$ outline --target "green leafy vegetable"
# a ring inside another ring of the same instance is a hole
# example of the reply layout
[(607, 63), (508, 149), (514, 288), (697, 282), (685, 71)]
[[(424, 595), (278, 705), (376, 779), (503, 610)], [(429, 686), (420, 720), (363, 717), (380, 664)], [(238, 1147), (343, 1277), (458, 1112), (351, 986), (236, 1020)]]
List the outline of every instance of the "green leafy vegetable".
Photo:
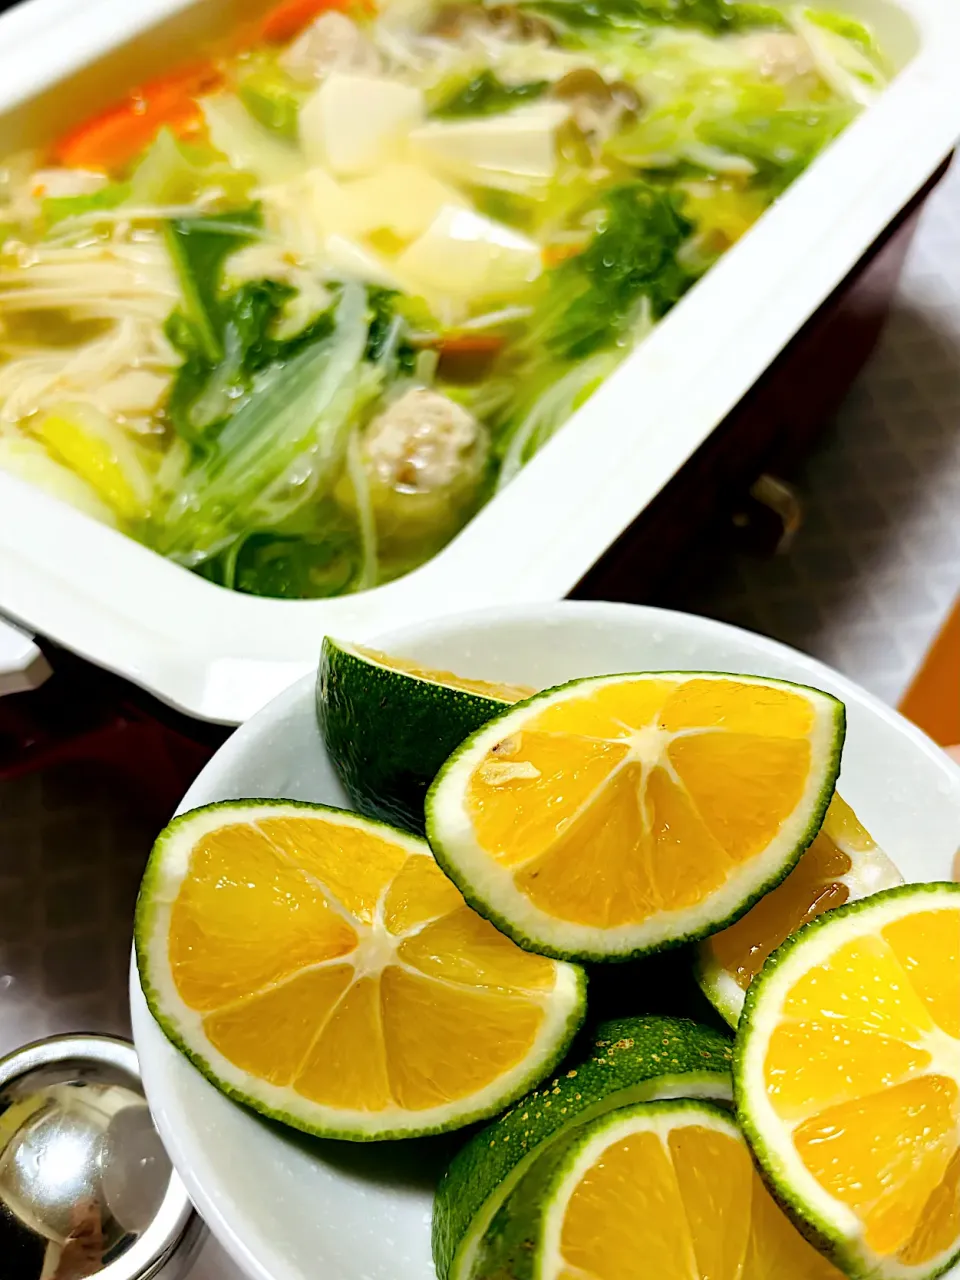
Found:
[(524, 6), (554, 18), (569, 28), (588, 28), (630, 31), (656, 25), (694, 26), (715, 34), (756, 25), (782, 26), (782, 14), (771, 6), (734, 3), (730, 0), (529, 0)]
[(220, 197), (241, 205), (248, 201), (255, 180), (252, 175), (230, 166), (225, 157), (208, 142), (200, 141), (187, 142), (179, 138), (168, 128), (163, 128), (133, 170), (129, 180), (131, 203), (141, 206), (190, 205), (203, 192), (215, 192)]
[(260, 216), (255, 208), (243, 212), (202, 219), (178, 219), (167, 225), (167, 236), (186, 305), (169, 316), (165, 326), (166, 337), (183, 358), (167, 403), (167, 413), (180, 435), (196, 444), (204, 444), (216, 428), (249, 396), (255, 376), (276, 363), (286, 361), (330, 333), (334, 322), (326, 310), (290, 337), (279, 339), (274, 332), (285, 305), (296, 295), (289, 284), (267, 279), (249, 281), (224, 295), (221, 285), (225, 259), (255, 236)]
[(250, 533), (281, 529), (285, 521), (324, 494), (341, 468), (352, 421), (380, 392), (383, 377), (363, 359), (368, 339), (368, 311), (364, 288), (356, 284), (344, 284), (329, 333), (284, 362), (267, 369), (242, 404), (212, 439), (208, 451), (189, 468), (158, 529), (157, 540), (166, 554), (193, 568), (225, 551)]
[(549, 348), (563, 359), (579, 359), (617, 341), (636, 317), (639, 304), (646, 299), (654, 318), (659, 318), (688, 289), (694, 278), (678, 259), (678, 251), (691, 232), (692, 224), (681, 214), (671, 194), (640, 180), (609, 189), (602, 195), (600, 223), (586, 249), (549, 272), (547, 291), (534, 332), (542, 335)]
[(269, 70), (261, 70), (243, 79), (238, 88), (239, 97), (252, 117), (272, 132), (289, 141), (296, 141), (299, 133), (299, 113), (303, 98), (294, 92), (288, 82)]
[(42, 202), (42, 213), (47, 226), (50, 227), (66, 219), (97, 211), (114, 209), (126, 201), (130, 195), (131, 187), (128, 182), (108, 184), (95, 193), (85, 195), (58, 197), (47, 197)]
[(401, 308), (403, 303), (412, 301), (396, 291), (371, 285), (368, 289), (368, 305), (370, 312), (370, 323), (365, 358), (374, 363), (391, 361), (399, 374), (412, 374), (416, 362), (417, 350), (409, 341), (409, 323)]
[(784, 190), (857, 115), (857, 107), (848, 103), (833, 103), (752, 113), (748, 111), (713, 120), (703, 125), (700, 132), (704, 141), (749, 159), (757, 167), (759, 182), (770, 183), (772, 196)]
[(225, 352), (218, 294), (223, 265), (227, 257), (252, 239), (260, 224), (260, 210), (254, 206), (246, 210), (205, 217), (173, 219), (165, 224), (165, 236), (184, 299), (184, 308), (168, 321), (167, 336), (181, 351), (187, 347), (200, 353), (212, 365), (224, 358)]
[(442, 118), (481, 116), (501, 113), (540, 98), (549, 87), (549, 82), (542, 80), (512, 85), (504, 84), (493, 71), (488, 69), (483, 71), (440, 103), (432, 113)]
[(270, 281), (258, 281), (244, 285), (220, 303), (217, 310), (217, 341), (224, 354), (219, 360), (212, 360), (196, 341), (196, 330), (186, 322), (181, 313), (176, 313), (167, 321), (166, 332), (171, 343), (184, 357), (168, 401), (167, 411), (179, 433), (187, 439), (196, 441), (237, 407), (236, 401), (248, 391), (252, 375), (265, 363), (261, 358), (267, 332), (292, 290), (285, 285)]
[(336, 528), (329, 528), (320, 536), (313, 538), (255, 535), (247, 540), (237, 560), (234, 588), (247, 593), (290, 599), (311, 599), (332, 597), (349, 591), (357, 575), (360, 559), (356, 535)]
[(316, 599), (339, 595), (356, 588), (361, 562), (360, 546), (356, 530), (332, 502), (319, 503), (313, 521), (316, 530), (310, 534), (254, 533), (241, 540), (230, 550), (204, 563), (198, 571), (216, 583), (245, 593), (283, 599)]
[(831, 11), (806, 8), (802, 12), (807, 21), (837, 35), (858, 47), (863, 54), (880, 64), (882, 59), (872, 32), (861, 22), (849, 16)]
[(788, 15), (791, 27), (800, 35), (809, 51), (821, 79), (839, 99), (862, 106), (868, 105), (887, 83), (887, 73), (883, 61), (873, 47), (869, 33), (858, 25), (843, 19), (831, 22), (832, 14), (825, 18), (814, 10), (793, 6)]
[(211, 361), (195, 343), (195, 332), (177, 312), (167, 322), (166, 333), (173, 346), (184, 356), (168, 400), (167, 413), (181, 436), (196, 443), (204, 443), (224, 419), (237, 410), (251, 390), (255, 376), (272, 365), (292, 359), (298, 352), (331, 333), (333, 322), (329, 311), (322, 312), (291, 338), (281, 339), (273, 335), (285, 305), (295, 294), (294, 288), (278, 281), (264, 280), (247, 282), (221, 300), (218, 307), (219, 337), (225, 355), (218, 361)]

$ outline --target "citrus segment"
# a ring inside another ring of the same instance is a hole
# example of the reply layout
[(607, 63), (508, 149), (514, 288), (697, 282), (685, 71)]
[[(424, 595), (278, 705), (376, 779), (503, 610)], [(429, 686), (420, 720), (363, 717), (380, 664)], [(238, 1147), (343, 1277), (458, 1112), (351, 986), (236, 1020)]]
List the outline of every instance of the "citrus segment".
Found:
[(408, 860), (407, 856), (390, 841), (376, 838), (369, 831), (344, 828), (338, 831), (335, 844), (301, 819), (265, 819), (257, 825), (268, 842), (317, 882), (320, 891), (331, 894), (346, 912), (365, 923), (372, 923), (379, 902), (385, 890), (392, 885)]
[(634, 726), (656, 724), (658, 714), (669, 700), (674, 688), (671, 682), (652, 676), (641, 680), (602, 684), (593, 689), (585, 688), (581, 696), (573, 700), (547, 704), (532, 714), (529, 723), (530, 731), (588, 738), (592, 737), (604, 741), (628, 738)]
[[(602, 802), (589, 807), (557, 838), (549, 849), (523, 865), (513, 882), (528, 900), (547, 915), (570, 918), (603, 929), (653, 914), (659, 901), (649, 875), (653, 849), (651, 836), (641, 819), (636, 800), (638, 770), (628, 767), (610, 782)], [(585, 846), (592, 852), (589, 861), (582, 856)]]
[(960, 1249), (957, 1162), (960, 1157), (960, 1038), (955, 1031), (960, 996), (960, 886), (922, 885), (889, 890), (829, 913), (784, 944), (751, 985), (737, 1035), (737, 1104), (758, 1157), (782, 1196), (811, 1227), (831, 1242), (851, 1274), (928, 1276), (939, 1272)]
[(199, 1012), (219, 1008), (316, 964), (346, 955), (356, 947), (359, 935), (332, 907), (323, 891), (256, 831), (247, 825), (234, 824), (201, 839), (191, 852), (190, 871), (173, 903), (170, 931), (170, 966), (182, 999)]
[(355, 971), (350, 985), (328, 1018), (318, 1017), (319, 1031), (293, 1083), (296, 1092), (311, 1101), (333, 1109), (355, 1112), (375, 1113), (384, 1111), (400, 1100), (394, 1098), (389, 1077), (381, 1023), (381, 980), (375, 977), (358, 977)]
[(750, 1230), (743, 1275), (758, 1280), (823, 1280), (840, 1280), (840, 1273), (830, 1260), (811, 1247), (800, 1248), (797, 1243), (798, 1236), (796, 1228), (768, 1192), (761, 1179), (755, 1177), (752, 1184)]
[(642, 1257), (650, 1275), (686, 1277), (698, 1274), (694, 1246), (685, 1216), (683, 1200), (669, 1152), (658, 1134), (642, 1131), (607, 1148), (595, 1166), (587, 1171), (574, 1189), (563, 1218), (560, 1246), (565, 1263), (580, 1273), (604, 1280), (628, 1280), (639, 1273), (635, 1262)]
[(581, 1126), (563, 1142), (539, 1158), (505, 1204), (485, 1244), (472, 1280), (489, 1280), (505, 1274), (520, 1280), (561, 1280), (565, 1277), (596, 1280), (763, 1280), (840, 1280), (840, 1273), (799, 1234), (774, 1203), (755, 1170), (746, 1144), (728, 1113), (712, 1103), (686, 1100), (653, 1102), (624, 1107)]
[[(305, 1061), (316, 1039), (318, 1020), (332, 1013), (353, 980), (353, 969), (345, 963), (304, 970), (288, 980), (209, 1015), (204, 1021), (205, 1033), (215, 1047), (239, 1067), (279, 1086), (289, 1085), (300, 1076)], [(266, 1025), (272, 1028), (270, 1037), (263, 1036)]]
[(590, 802), (601, 792), (616, 769), (625, 763), (629, 748), (623, 743), (586, 739), (574, 759), (569, 738), (531, 730), (511, 735), (494, 744), (470, 780), (466, 799), (478, 840), (501, 865), (510, 866), (533, 859), (550, 849), (564, 832), (592, 807)]
[(899, 1259), (909, 1265), (916, 1265), (941, 1255), (960, 1237), (960, 1151), (954, 1157), (942, 1181), (931, 1195), (920, 1216), (918, 1227), (908, 1243), (899, 1252)]
[[(795, 1024), (809, 1025), (820, 1019), (826, 1028), (845, 1031), (858, 1029), (915, 1042), (933, 1030), (934, 1024), (929, 1012), (907, 977), (895, 954), (879, 934), (864, 933), (840, 944), (822, 963), (814, 965), (791, 988), (784, 1001), (783, 1014)], [(768, 1060), (772, 1070), (777, 1064), (772, 1052)]]
[(383, 905), (383, 923), (388, 931), (397, 935), (405, 934), (430, 921), (439, 919), (460, 908), (463, 901), (459, 892), (447, 877), (437, 874), (437, 867), (431, 860), (407, 859), (387, 890)]
[(921, 912), (904, 920), (892, 922), (882, 930), (882, 935), (903, 968), (911, 985), (939, 1027), (949, 1035), (960, 1040), (960, 929), (954, 911)]
[(414, 1110), (437, 1106), (480, 1091), (524, 1059), (542, 1026), (544, 1011), (531, 1000), (490, 991), (472, 991), (461, 986), (454, 988), (409, 973), (397, 966), (389, 966), (383, 973), (381, 1007), (383, 1033), (390, 1059), (392, 1092), (401, 1106)]
[(167, 1033), (217, 1085), (261, 1110), (310, 1131), (359, 1139), (438, 1131), (495, 1111), (550, 1069), (577, 1027), (583, 1008), (583, 976), (568, 966), (522, 951), (466, 906), (420, 840), (339, 811), (282, 802), (239, 802), (195, 811), (172, 823), (155, 846), (138, 903), (137, 955), (148, 1003)]
[(932, 1075), (884, 1090), (869, 1097), (822, 1110), (796, 1127), (792, 1140), (805, 1166), (827, 1192), (852, 1209), (863, 1224), (865, 1243), (878, 1254), (893, 1254), (909, 1243), (928, 1199), (941, 1184), (957, 1148), (957, 1127), (960, 1115), (957, 1084), (948, 1078)]
[(785, 875), (817, 831), (834, 787), (843, 735), (843, 709), (835, 700), (816, 691), (759, 678), (655, 672), (574, 681), (503, 712), (468, 739), (442, 768), (426, 800), (428, 835), (439, 860), (473, 905), (522, 945), (553, 955), (593, 959), (638, 953), (705, 934), (742, 913), (756, 896)]
[(667, 768), (657, 766), (650, 770), (647, 782), (647, 798), (650, 829), (654, 840), (649, 877), (658, 892), (661, 908), (670, 911), (695, 905), (700, 898), (720, 887), (733, 872), (733, 859), (710, 830), (696, 793), (673, 781)]
[(433, 921), (402, 942), (397, 951), (398, 958), (426, 975), (450, 982), (504, 987), (529, 991), (550, 989), (555, 981), (553, 964), (545, 958), (518, 950), (512, 942), (469, 908), (461, 905), (439, 919)]
[(763, 851), (775, 837), (785, 816), (799, 805), (810, 773), (811, 753), (809, 741), (741, 734), (725, 728), (713, 733), (697, 733), (672, 741), (667, 748), (667, 759), (709, 830), (733, 862), (745, 862)]
[(865, 1093), (883, 1090), (926, 1070), (931, 1063), (931, 1055), (918, 1045), (906, 1043), (891, 1036), (879, 1036), (871, 1031), (847, 1024), (841, 1037), (833, 1036), (836, 1028), (826, 1019), (807, 1022), (787, 1022), (779, 1026), (772, 1037), (767, 1062), (768, 1092), (778, 1113), (784, 1117), (808, 1115), (812, 1106), (827, 1099), (839, 1103), (860, 1097)]
[[(751, 1203), (755, 1176), (746, 1146), (725, 1134), (695, 1126), (682, 1126), (670, 1131), (665, 1145), (673, 1164), (680, 1198), (696, 1256), (696, 1274), (706, 1277), (739, 1275), (746, 1255), (750, 1235), (751, 1215), (743, 1209)], [(723, 1221), (726, 1229), (720, 1233), (714, 1228), (717, 1221)]]
[(705, 993), (728, 1022), (735, 1026), (742, 1008), (744, 994), (766, 959), (789, 935), (824, 912), (902, 882), (899, 873), (840, 796), (834, 795), (819, 833), (788, 877), (732, 925), (699, 943), (696, 975)]
[(730, 733), (806, 740), (814, 727), (815, 713), (810, 703), (795, 686), (739, 681), (733, 676), (720, 682), (712, 678), (690, 678), (673, 690), (662, 711), (661, 723), (668, 732), (697, 731), (709, 724)]

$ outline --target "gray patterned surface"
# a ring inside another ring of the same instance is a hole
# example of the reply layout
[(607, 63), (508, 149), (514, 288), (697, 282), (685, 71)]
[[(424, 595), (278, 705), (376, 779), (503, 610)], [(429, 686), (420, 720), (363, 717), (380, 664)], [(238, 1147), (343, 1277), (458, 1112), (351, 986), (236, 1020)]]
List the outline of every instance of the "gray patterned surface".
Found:
[(769, 634), (830, 663), (887, 701), (897, 702), (960, 591), (960, 166), (956, 165), (926, 210), (900, 286), (896, 307), (878, 347), (821, 448), (809, 461), (798, 487), (807, 508), (803, 527), (788, 556), (770, 559), (731, 557), (711, 584), (684, 593), (670, 603)]
[[(680, 607), (716, 616), (777, 637), (832, 663), (882, 697), (896, 701), (960, 589), (960, 168), (956, 168), (928, 207), (900, 289), (895, 313), (873, 359), (800, 482), (809, 509), (805, 524), (789, 556), (772, 559), (730, 558), (707, 586), (674, 601)], [(127, 1033), (126, 980), (133, 901), (152, 832), (130, 795), (108, 774), (76, 768), (0, 785), (0, 1053), (37, 1036), (69, 1029)], [(217, 1249), (208, 1247), (198, 1265), (193, 1280), (216, 1280), (234, 1276)]]

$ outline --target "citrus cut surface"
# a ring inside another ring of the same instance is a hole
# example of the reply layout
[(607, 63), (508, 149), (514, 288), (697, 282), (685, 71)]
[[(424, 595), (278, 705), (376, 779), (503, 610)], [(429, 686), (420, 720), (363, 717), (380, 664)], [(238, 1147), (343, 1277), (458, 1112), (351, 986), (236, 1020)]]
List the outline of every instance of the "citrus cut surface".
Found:
[(537, 1082), (557, 1061), (580, 1023), (584, 1001), (583, 976), (575, 968), (523, 952), (465, 905), (422, 841), (341, 811), (286, 802), (248, 801), (209, 806), (178, 817), (159, 838), (147, 868), (137, 908), (136, 943), (141, 980), (150, 1009), (167, 1034), (216, 1085), (239, 1100), (306, 1131), (359, 1140), (441, 1131), (493, 1113)]
[(858, 820), (851, 807), (835, 793), (818, 836), (788, 877), (733, 925), (700, 943), (696, 969), (701, 987), (719, 1012), (733, 1027), (737, 1024), (747, 989), (769, 955), (794, 931), (828, 910), (903, 882), (896, 868)]
[(475, 679), (460, 676), (450, 671), (426, 667), (410, 659), (389, 655), (381, 651), (354, 644), (351, 649), (355, 656), (372, 664), (424, 682), (471, 694), (504, 704), (514, 704), (531, 696), (537, 691), (529, 686)]
[(329, 639), (324, 639), (317, 685), (317, 717), (331, 761), (356, 810), (421, 834), (424, 826), (424, 799), (429, 786), (444, 760), (467, 736), (507, 706), (528, 697), (534, 691), (525, 687), (462, 678), (450, 672), (425, 668), (413, 661)]
[(939, 1274), (960, 1252), (960, 885), (904, 885), (826, 914), (781, 946), (748, 990), (738, 1032), (735, 1075), (738, 1109), (757, 1156), (782, 1198), (828, 1245), (851, 1276), (924, 1277)]
[(637, 954), (704, 936), (743, 914), (756, 898), (782, 880), (818, 832), (834, 788), (844, 732), (843, 705), (816, 690), (757, 677), (694, 673), (654, 673), (602, 677), (572, 682), (507, 710), (472, 735), (446, 762), (427, 797), (427, 831), (438, 860), (472, 905), (523, 946), (560, 957), (594, 959)]
[(487, 1239), (474, 1280), (509, 1274), (519, 1280), (695, 1280), (840, 1280), (840, 1273), (799, 1234), (770, 1196), (754, 1168), (747, 1145), (729, 1114), (713, 1103), (690, 1100), (646, 1103), (617, 1110), (581, 1128), (559, 1157), (545, 1156), (519, 1186)]

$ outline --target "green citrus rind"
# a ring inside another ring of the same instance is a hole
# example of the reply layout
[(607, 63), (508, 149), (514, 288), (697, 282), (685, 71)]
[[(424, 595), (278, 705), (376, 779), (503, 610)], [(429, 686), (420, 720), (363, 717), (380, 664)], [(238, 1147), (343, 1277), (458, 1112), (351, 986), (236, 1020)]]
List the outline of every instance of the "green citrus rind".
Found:
[(693, 970), (694, 978), (707, 999), (732, 1030), (736, 1030), (743, 1006), (744, 991), (729, 972), (722, 967), (706, 953), (702, 945), (698, 945), (693, 952)]
[(170, 908), (186, 868), (190, 849), (204, 828), (215, 831), (235, 812), (238, 821), (249, 821), (251, 810), (260, 810), (263, 816), (318, 814), (326, 820), (368, 829), (380, 839), (390, 839), (412, 852), (429, 854), (429, 847), (419, 838), (380, 822), (326, 806), (297, 801), (252, 799), (212, 803), (174, 818), (157, 839), (147, 864), (135, 909), (134, 948), (141, 985), (150, 1012), (171, 1043), (223, 1094), (271, 1119), (316, 1136), (358, 1142), (400, 1139), (448, 1132), (495, 1115), (549, 1075), (566, 1054), (586, 1012), (586, 974), (576, 966), (562, 965), (538, 1042), (522, 1065), (505, 1074), (503, 1087), (490, 1086), (480, 1094), (442, 1107), (419, 1111), (392, 1108), (389, 1119), (370, 1112), (343, 1111), (313, 1103), (290, 1088), (280, 1088), (251, 1076), (222, 1056), (197, 1029), (201, 1017), (181, 1001), (168, 963), (167, 944)]
[(855, 1280), (934, 1280), (960, 1261), (960, 1238), (945, 1254), (913, 1267), (876, 1254), (863, 1241), (853, 1213), (823, 1191), (791, 1150), (764, 1096), (762, 1065), (770, 1029), (775, 1024), (781, 997), (789, 985), (846, 939), (867, 935), (875, 928), (908, 914), (906, 906), (921, 910), (934, 909), (934, 900), (960, 908), (960, 883), (936, 882), (897, 886), (833, 909), (802, 927), (771, 954), (748, 989), (735, 1040), (734, 1063), (734, 1090), (739, 1121), (770, 1191), (801, 1232), (845, 1274)]
[[(638, 672), (576, 680), (544, 691), (505, 709), (469, 736), (443, 764), (430, 788), (425, 802), (427, 838), (438, 862), (469, 904), (521, 947), (552, 958), (582, 963), (627, 960), (695, 942), (732, 924), (787, 876), (817, 835), (836, 787), (845, 732), (845, 707), (830, 694), (791, 682), (729, 673), (705, 672)], [(470, 775), (493, 745), (520, 727), (534, 706), (564, 699), (571, 690), (631, 679), (647, 678), (685, 680), (692, 677), (724, 679), (797, 690), (807, 695), (818, 711), (815, 745), (819, 747), (818, 768), (812, 768), (805, 795), (772, 844), (714, 893), (706, 896), (695, 908), (655, 915), (639, 925), (602, 929), (550, 918), (508, 883), (510, 879), (478, 845), (464, 812), (463, 795)]]
[(510, 703), (431, 681), (381, 664), (328, 636), (323, 642), (317, 682), (316, 705), (319, 726), (332, 764), (355, 809), (366, 816), (424, 834), (424, 801), (430, 784), (443, 762), (464, 739)]
[(549, 1146), (573, 1128), (615, 1108), (643, 1100), (671, 1097), (700, 1097), (730, 1101), (732, 1041), (719, 1032), (682, 1018), (632, 1017), (600, 1023), (583, 1055), (574, 1055), (555, 1078), (516, 1104), (512, 1110), (476, 1134), (455, 1157), (437, 1188), (433, 1221), (433, 1254), (439, 1280), (468, 1280), (477, 1249), (492, 1219), (529, 1167)]

